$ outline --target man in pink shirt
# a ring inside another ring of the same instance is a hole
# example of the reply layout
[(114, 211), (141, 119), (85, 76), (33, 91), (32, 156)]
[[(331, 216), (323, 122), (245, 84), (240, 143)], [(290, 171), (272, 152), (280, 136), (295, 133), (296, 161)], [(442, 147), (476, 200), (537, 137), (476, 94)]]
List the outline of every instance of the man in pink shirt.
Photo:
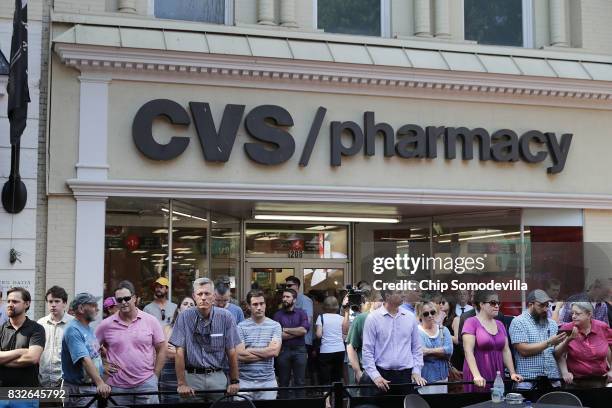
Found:
[(119, 312), (103, 320), (97, 328), (95, 333), (98, 340), (106, 350), (106, 360), (110, 366), (110, 375), (107, 382), (112, 388), (112, 393), (133, 393), (133, 396), (111, 396), (118, 405), (147, 404), (159, 404), (158, 395), (141, 395), (147, 393), (158, 392), (158, 381), (165, 359), (167, 344), (163, 330), (159, 322), (155, 317), (143, 312), (136, 307), (136, 299), (134, 285), (128, 281), (122, 281), (115, 291), (115, 299), (120, 307)]

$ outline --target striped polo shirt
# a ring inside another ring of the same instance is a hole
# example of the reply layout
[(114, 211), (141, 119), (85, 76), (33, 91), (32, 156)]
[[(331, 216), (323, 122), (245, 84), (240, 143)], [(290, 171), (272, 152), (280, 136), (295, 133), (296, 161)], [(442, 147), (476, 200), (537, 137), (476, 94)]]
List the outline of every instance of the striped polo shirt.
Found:
[[(247, 319), (238, 324), (238, 334), (240, 339), (244, 344), (246, 349), (253, 348), (266, 348), (272, 340), (282, 343), (282, 329), (279, 323), (271, 319), (266, 317), (262, 323), (258, 324), (254, 322), (252, 318)], [(275, 379), (274, 364), (274, 357), (251, 363), (246, 363), (240, 362), (239, 366), (241, 379), (249, 381), (266, 381)]]

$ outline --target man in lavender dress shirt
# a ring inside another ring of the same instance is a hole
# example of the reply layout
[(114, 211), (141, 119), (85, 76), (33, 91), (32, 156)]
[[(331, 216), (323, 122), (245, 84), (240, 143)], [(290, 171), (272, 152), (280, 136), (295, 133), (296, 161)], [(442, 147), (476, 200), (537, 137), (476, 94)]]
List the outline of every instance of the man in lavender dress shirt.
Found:
[[(405, 384), (413, 382), (419, 385), (425, 385), (426, 381), (420, 376), (423, 365), (423, 356), (417, 321), (414, 314), (400, 307), (403, 299), (401, 292), (395, 291), (387, 291), (382, 293), (385, 300), (384, 306), (369, 314), (366, 320), (363, 333), (362, 360), (364, 370), (367, 375), (362, 377), (362, 384), (374, 384), (382, 391), (387, 392), (392, 384)], [(413, 391), (413, 387), (403, 387), (397, 391), (408, 393)]]

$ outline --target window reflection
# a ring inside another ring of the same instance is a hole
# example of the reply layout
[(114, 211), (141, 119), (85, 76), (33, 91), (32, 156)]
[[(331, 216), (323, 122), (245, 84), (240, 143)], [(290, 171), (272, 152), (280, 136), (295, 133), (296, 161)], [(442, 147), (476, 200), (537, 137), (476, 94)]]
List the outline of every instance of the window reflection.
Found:
[(285, 258), (346, 259), (348, 255), (348, 227), (336, 225), (304, 224), (297, 225), (277, 224), (248, 224), (246, 231), (246, 255), (250, 257), (280, 257)]

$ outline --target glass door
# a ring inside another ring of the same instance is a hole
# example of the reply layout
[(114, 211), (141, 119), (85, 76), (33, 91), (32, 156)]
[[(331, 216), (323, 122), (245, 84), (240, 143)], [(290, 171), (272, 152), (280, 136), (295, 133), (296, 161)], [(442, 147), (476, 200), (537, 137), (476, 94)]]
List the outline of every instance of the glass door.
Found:
[(267, 263), (258, 262), (254, 263), (247, 262), (247, 276), (244, 296), (251, 288), (257, 288), (263, 290), (266, 301), (266, 315), (271, 316), (277, 311), (281, 302), (282, 292), (286, 278), (292, 276), (298, 276), (301, 280), (301, 272), (298, 264), (273, 262)]

